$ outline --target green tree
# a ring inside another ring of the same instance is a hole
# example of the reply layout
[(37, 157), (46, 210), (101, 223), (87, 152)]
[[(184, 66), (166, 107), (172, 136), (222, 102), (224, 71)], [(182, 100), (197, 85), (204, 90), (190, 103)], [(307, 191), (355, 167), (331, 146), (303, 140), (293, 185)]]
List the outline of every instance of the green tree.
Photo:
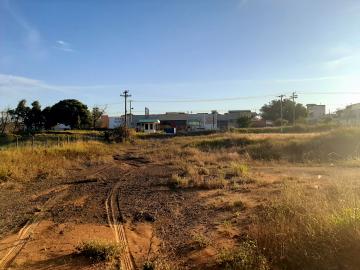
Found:
[(241, 117), (237, 119), (237, 123), (239, 128), (246, 128), (250, 126), (251, 122), (251, 118), (249, 117), (244, 116), (242, 117)]
[(28, 114), (26, 118), (25, 125), (28, 131), (29, 130), (40, 130), (43, 128), (44, 124), (44, 118), (42, 114), (41, 107), (39, 101), (34, 101), (31, 105), (33, 106), (32, 107), (28, 112)]
[(51, 108), (49, 105), (42, 110), (42, 115), (44, 122), (44, 128), (48, 130), (49, 129), (55, 125), (56, 125), (56, 122), (51, 112)]
[(69, 125), (73, 128), (87, 128), (91, 125), (90, 120), (91, 120), (90, 113), (87, 106), (77, 100), (73, 99), (66, 99), (68, 100), (63, 100), (55, 104), (51, 109), (51, 116), (54, 123), (58, 124), (62, 124)]
[(20, 101), (19, 102), (17, 106), (14, 110), (10, 110), (11, 117), (14, 124), (14, 131), (18, 131), (22, 129), (26, 128), (26, 123), (27, 125), (30, 109), (30, 108), (26, 106), (26, 100), (24, 99)]
[[(295, 114), (296, 120), (300, 118), (303, 118), (307, 116), (307, 111), (305, 107), (301, 104), (299, 103), (295, 103), (289, 99), (284, 99), (283, 102), (283, 119), (288, 121), (289, 122), (293, 122), (293, 117), (294, 105), (295, 107)], [(279, 100), (272, 100), (269, 104), (265, 104), (260, 110), (262, 118), (266, 120), (270, 120), (275, 121), (281, 118), (281, 101)]]

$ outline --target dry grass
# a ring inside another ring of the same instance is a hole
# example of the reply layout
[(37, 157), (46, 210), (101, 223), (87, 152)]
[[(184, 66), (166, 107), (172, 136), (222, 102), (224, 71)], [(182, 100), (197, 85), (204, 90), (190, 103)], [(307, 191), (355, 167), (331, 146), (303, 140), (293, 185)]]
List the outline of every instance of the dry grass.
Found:
[[(360, 129), (354, 128), (346, 128), (324, 133), (300, 134), (250, 134), (246, 135), (236, 134), (223, 134), (197, 138), (190, 142), (188, 138), (188, 146), (196, 148), (204, 152), (211, 153), (236, 152), (244, 159), (269, 161), (274, 160), (284, 160), (292, 162), (332, 162), (340, 160), (360, 160)], [(185, 143), (185, 138), (181, 140)]]
[[(360, 183), (357, 175), (350, 179), (335, 178), (329, 182), (311, 186), (307, 182), (285, 181), (281, 191), (273, 202), (258, 209), (253, 216), (249, 228), (249, 237), (253, 240), (240, 242), (239, 247), (220, 251), (218, 258), (218, 265), (225, 269), (358, 269), (360, 261), (357, 255), (360, 251)], [(234, 179), (248, 179), (251, 184), (251, 173), (246, 165), (255, 160), (262, 160), (267, 165), (267, 161), (282, 160), (289, 162), (327, 162), (359, 166), (360, 154), (360, 129), (342, 129), (321, 134), (291, 135), (270, 134), (250, 135), (226, 134), (174, 139), (173, 154), (170, 158), (185, 172), (174, 175), (171, 181), (176, 187), (189, 188), (225, 188), (245, 183), (240, 181), (235, 183)], [(212, 181), (204, 181), (210, 176), (215, 176)], [(239, 208), (243, 208), (242, 202), (238, 204)], [(282, 162), (277, 166), (285, 166)], [(222, 226), (227, 226), (226, 221)]]
[(270, 269), (269, 265), (266, 259), (262, 254), (258, 252), (258, 248), (255, 241), (248, 240), (241, 243), (241, 245), (234, 249), (228, 250), (230, 249), (224, 249), (220, 251), (217, 257), (217, 264), (221, 269), (232, 270), (251, 270), (255, 269), (260, 270), (266, 270)]
[(271, 258), (273, 265), (285, 269), (357, 269), (360, 264), (360, 260), (357, 255), (360, 251), (360, 193), (359, 195), (360, 185), (356, 175), (353, 179), (337, 179), (322, 186), (305, 187), (304, 184), (294, 183), (286, 185), (281, 195), (270, 205), (263, 209), (254, 217), (251, 234), (257, 241), (260, 250), (267, 258)]
[(106, 155), (113, 151), (108, 145), (97, 142), (74, 142), (62, 146), (44, 147), (37, 147), (33, 149), (30, 147), (22, 147), (18, 149), (11, 148), (0, 151), (0, 182), (13, 181), (20, 182), (24, 182), (36, 180), (47, 180), (45, 179), (60, 177), (65, 175), (65, 170), (75, 165), (82, 164), (89, 164), (102, 163), (108, 161), (109, 157)]
[[(234, 248), (221, 249), (217, 257), (217, 265), (223, 269), (359, 269), (360, 261), (357, 255), (360, 251), (360, 183), (356, 174), (352, 177), (344, 178), (332, 176), (332, 180), (327, 180), (318, 185), (303, 181), (287, 180), (278, 185), (281, 192), (273, 196), (274, 200), (260, 207), (253, 208), (251, 219), (247, 225), (248, 239), (239, 238)], [(252, 181), (253, 169), (251, 164), (259, 159), (259, 164), (269, 164), (268, 161), (307, 162), (338, 162), (351, 162), (352, 166), (359, 166), (360, 154), (359, 149), (360, 131), (356, 129), (346, 129), (320, 134), (292, 135), (268, 134), (249, 135), (235, 134), (215, 134), (207, 136), (174, 138), (164, 141), (138, 141), (145, 156), (171, 167), (175, 172), (166, 183), (175, 188), (198, 189), (222, 189), (224, 196), (245, 185), (255, 188), (267, 189)], [(64, 175), (65, 169), (76, 163), (93, 163), (104, 162), (114, 150), (113, 147), (99, 143), (78, 143), (62, 147), (40, 148), (33, 151), (29, 148), (0, 151), (0, 181), (16, 180), (25, 181), (55, 177)], [(242, 217), (242, 213), (250, 213), (252, 204), (240, 197), (221, 209)], [(202, 248), (209, 246), (208, 240), (203, 234), (193, 235), (193, 242)], [(227, 219), (221, 225), (225, 228), (233, 230), (240, 224)], [(272, 166), (283, 166), (289, 163), (272, 162)]]

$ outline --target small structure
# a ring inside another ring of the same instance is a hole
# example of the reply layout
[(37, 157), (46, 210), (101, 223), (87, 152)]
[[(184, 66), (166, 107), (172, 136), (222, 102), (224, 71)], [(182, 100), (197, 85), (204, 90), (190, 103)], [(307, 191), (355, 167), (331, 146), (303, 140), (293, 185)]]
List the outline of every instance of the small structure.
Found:
[(308, 121), (312, 122), (316, 122), (320, 120), (325, 117), (326, 111), (326, 106), (324, 105), (311, 104), (307, 104), (308, 117)]
[(137, 130), (140, 131), (147, 133), (156, 133), (156, 132), (158, 129), (159, 123), (160, 125), (160, 120), (156, 119), (142, 119), (138, 121), (137, 126)]

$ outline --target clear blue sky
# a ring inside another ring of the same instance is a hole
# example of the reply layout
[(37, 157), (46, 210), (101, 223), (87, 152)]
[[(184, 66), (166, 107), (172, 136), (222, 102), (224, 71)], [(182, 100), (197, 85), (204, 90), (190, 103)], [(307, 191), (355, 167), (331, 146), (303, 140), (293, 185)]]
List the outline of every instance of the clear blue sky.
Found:
[[(211, 100), (207, 102), (134, 102), (135, 111), (142, 112), (147, 105), (153, 113), (168, 111), (200, 111), (238, 109), (258, 109), (276, 95), (295, 91), (299, 93), (299, 103), (323, 103), (333, 110), (351, 103), (360, 102), (360, 0), (149, 0), (126, 0), (109, 1), (75, 0), (0, 0), (0, 108), (15, 105), (19, 99), (25, 98), (29, 101), (39, 100), (45, 107), (65, 98), (77, 98), (89, 106), (109, 104), (107, 108), (110, 114), (119, 114), (123, 109), (120, 93), (123, 89), (130, 89), (134, 101), (183, 100)], [(253, 97), (249, 99), (235, 99), (238, 97)]]

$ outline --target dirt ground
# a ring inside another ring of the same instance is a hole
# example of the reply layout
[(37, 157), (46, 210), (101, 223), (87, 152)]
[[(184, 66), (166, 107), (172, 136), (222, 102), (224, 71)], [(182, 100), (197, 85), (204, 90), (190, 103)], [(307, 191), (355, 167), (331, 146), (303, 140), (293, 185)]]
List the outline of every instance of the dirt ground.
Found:
[[(175, 189), (168, 186), (167, 181), (177, 169), (159, 155), (154, 160), (144, 156), (142, 146), (131, 145), (126, 150), (117, 152), (112, 161), (104, 165), (69, 170), (66, 178), (34, 182), (8, 187), (2, 186), (0, 190), (0, 258), (7, 258), (6, 269), (106, 269), (107, 265), (103, 263), (93, 264), (85, 258), (76, 255), (75, 248), (81, 241), (96, 239), (115, 242), (113, 227), (109, 222), (107, 201), (111, 192), (115, 194), (114, 201), (116, 205), (114, 220), (122, 223), (129, 248), (129, 253), (136, 269), (141, 269), (146, 261), (156, 262), (166, 269), (219, 269), (216, 265), (216, 256), (221, 249), (236, 246), (237, 242), (246, 237), (251, 215), (278, 193), (285, 181), (302, 181), (310, 188), (317, 188), (334, 175), (344, 177), (348, 174), (352, 176), (357, 168), (339, 168), (332, 165), (303, 165), (289, 164), (282, 166), (272, 163), (258, 163), (249, 166), (255, 181), (247, 184), (237, 190), (225, 189)], [(238, 201), (237, 207), (228, 207)]]

